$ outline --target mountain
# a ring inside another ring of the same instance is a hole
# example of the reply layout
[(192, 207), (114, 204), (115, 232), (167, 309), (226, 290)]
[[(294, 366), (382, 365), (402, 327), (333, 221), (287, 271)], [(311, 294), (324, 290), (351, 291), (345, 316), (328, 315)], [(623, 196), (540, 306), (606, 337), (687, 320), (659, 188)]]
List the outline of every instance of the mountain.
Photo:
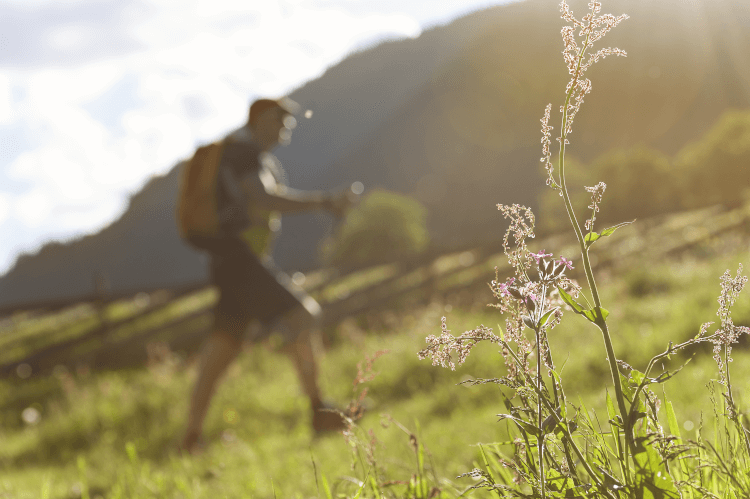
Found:
[[(449, 24), (429, 29), (416, 39), (391, 41), (352, 55), (291, 94), (304, 108), (315, 111), (311, 120), (301, 119), (291, 145), (277, 151), (293, 187), (305, 189), (342, 188), (359, 179), (367, 188), (382, 187), (412, 195), (429, 207), (429, 231), (436, 246), (453, 246), (497, 240), (505, 228), (494, 204), (522, 203), (534, 207), (541, 187), (540, 119), (546, 104), (552, 102), (555, 132), (568, 75), (561, 55), (560, 20), (556, 0), (528, 0), (473, 13)], [(685, 143), (699, 138), (725, 109), (750, 106), (750, 4), (725, 0), (612, 0), (605, 3), (603, 11), (631, 16), (599, 43), (599, 47), (616, 46), (628, 51), (628, 58), (606, 58), (587, 71), (594, 86), (576, 119), (568, 153), (586, 162), (611, 148), (645, 144), (672, 155)], [(154, 178), (134, 197), (126, 214), (99, 233), (65, 244), (51, 243), (34, 255), (23, 255), (0, 281), (0, 308), (31, 301), (81, 297), (94, 291), (95, 272), (104, 277), (113, 293), (207, 281), (206, 258), (184, 245), (178, 237), (172, 220), (180, 163), (167, 175)], [(317, 266), (317, 241), (331, 231), (334, 221), (323, 213), (286, 216), (274, 255), (281, 268), (306, 270)], [(586, 13), (586, 1), (569, 2), (578, 18)]]

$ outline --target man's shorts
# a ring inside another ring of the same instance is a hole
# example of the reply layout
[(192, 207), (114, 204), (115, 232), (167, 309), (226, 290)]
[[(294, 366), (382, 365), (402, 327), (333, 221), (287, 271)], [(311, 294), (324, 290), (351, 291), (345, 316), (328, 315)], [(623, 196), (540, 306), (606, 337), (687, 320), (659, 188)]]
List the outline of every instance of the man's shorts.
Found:
[[(211, 246), (211, 280), (220, 292), (214, 315), (214, 329), (219, 329), (241, 340), (252, 320), (259, 320), (263, 326), (262, 331), (254, 340), (260, 340), (274, 332), (271, 327), (281, 316), (295, 308), (300, 307), (304, 310), (303, 301), (311, 299), (303, 290), (294, 284), (289, 276), (269, 263), (262, 263), (241, 239), (227, 238)], [(283, 331), (278, 331), (285, 341), (293, 341), (300, 331)]]

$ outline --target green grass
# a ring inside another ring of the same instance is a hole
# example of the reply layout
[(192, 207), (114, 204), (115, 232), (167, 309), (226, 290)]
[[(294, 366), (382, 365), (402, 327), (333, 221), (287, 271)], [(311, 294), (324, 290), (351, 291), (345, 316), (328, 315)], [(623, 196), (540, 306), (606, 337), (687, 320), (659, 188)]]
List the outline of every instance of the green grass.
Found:
[[(174, 355), (162, 363), (129, 371), (77, 373), (58, 370), (54, 376), (0, 381), (0, 467), (0, 497), (182, 497), (186, 498), (221, 497), (326, 497), (323, 478), (333, 493), (353, 497), (358, 490), (352, 480), (363, 479), (368, 473), (341, 434), (314, 439), (310, 427), (309, 410), (288, 360), (267, 344), (258, 344), (244, 350), (217, 393), (206, 422), (207, 451), (197, 458), (181, 458), (175, 449), (184, 424), (189, 390), (196, 371), (193, 363)], [(391, 351), (374, 362), (378, 376), (368, 384), (367, 413), (358, 425), (377, 439), (376, 458), (389, 481), (408, 483), (418, 468), (408, 435), (394, 424), (382, 425), (391, 417), (416, 434), (427, 451), (425, 463), (430, 480), (443, 490), (443, 497), (453, 497), (475, 482), (470, 478), (455, 479), (482, 461), (477, 443), (507, 441), (507, 424), (497, 422), (496, 414), (506, 411), (496, 385), (469, 387), (455, 385), (471, 377), (496, 377), (504, 372), (501, 356), (489, 345), (479, 345), (456, 373), (417, 359), (416, 352), (424, 347), (424, 337), (439, 332), (440, 317), (445, 314), (454, 335), (483, 323), (492, 327), (503, 322), (494, 309), (483, 306), (491, 301), (489, 289), (474, 286), (472, 306), (451, 303), (453, 294), (418, 307), (403, 307), (349, 321), (325, 332), (334, 342), (321, 360), (321, 385), (328, 397), (342, 405), (355, 396), (352, 386), (359, 361), (379, 350)], [(638, 369), (670, 341), (694, 336), (700, 324), (715, 318), (719, 274), (749, 259), (747, 251), (720, 251), (720, 244), (669, 260), (650, 261), (648, 273), (633, 259), (607, 269), (600, 281), (604, 302), (610, 304), (613, 341), (622, 358)], [(572, 313), (553, 333), (551, 342), (559, 363), (564, 358), (563, 378), (568, 395), (579, 393), (589, 409), (604, 410), (602, 393), (610, 382), (598, 330)], [(709, 350), (703, 349), (666, 389), (685, 431), (697, 429), (702, 411), (706, 420), (712, 414), (705, 385), (717, 372)], [(737, 394), (747, 393), (750, 371), (750, 357), (744, 345), (736, 349), (732, 366)], [(750, 321), (750, 300), (740, 300), (733, 310), (737, 325)], [(189, 313), (210, 297), (203, 297), (170, 307), (170, 314)], [(38, 424), (25, 424), (20, 415), (28, 406), (40, 411)], [(483, 282), (495, 277), (489, 260), (474, 264), (483, 268)], [(359, 328), (356, 342), (345, 329)], [(484, 497), (488, 493), (476, 490), (466, 496)], [(398, 496), (406, 485), (391, 485)], [(687, 358), (675, 358), (674, 366)]]

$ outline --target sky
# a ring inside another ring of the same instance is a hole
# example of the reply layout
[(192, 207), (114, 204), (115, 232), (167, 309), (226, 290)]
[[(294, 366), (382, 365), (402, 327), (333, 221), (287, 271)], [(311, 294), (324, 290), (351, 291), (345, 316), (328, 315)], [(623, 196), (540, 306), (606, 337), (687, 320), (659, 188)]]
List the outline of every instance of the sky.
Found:
[(315, 78), (353, 52), (384, 40), (419, 36), (423, 30), (506, 0), (0, 0), (0, 274), (7, 272), (20, 252), (34, 252), (49, 240), (64, 240), (94, 232), (118, 218), (126, 208), (128, 197), (139, 190), (152, 176), (167, 173), (179, 160), (189, 157), (197, 145), (216, 139), (244, 122), (248, 105), (255, 97), (279, 97)]

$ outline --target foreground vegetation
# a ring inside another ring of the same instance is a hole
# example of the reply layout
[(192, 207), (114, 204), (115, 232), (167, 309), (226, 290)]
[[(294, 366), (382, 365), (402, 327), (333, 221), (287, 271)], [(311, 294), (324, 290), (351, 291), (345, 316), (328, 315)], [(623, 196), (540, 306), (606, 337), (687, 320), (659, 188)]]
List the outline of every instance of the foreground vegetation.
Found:
[[(513, 429), (511, 441), (493, 446), (489, 459), (483, 452), (483, 464), (464, 475), (480, 480), (473, 488), (490, 490), (500, 497), (599, 497), (614, 498), (747, 497), (750, 493), (750, 431), (735, 398), (730, 369), (733, 347), (750, 332), (750, 327), (735, 325), (731, 311), (748, 280), (740, 263), (735, 276), (727, 269), (720, 278), (718, 321), (705, 322), (691, 339), (670, 338), (662, 353), (653, 350), (647, 363), (631, 365), (633, 355), (616, 354), (611, 316), (596, 281), (590, 251), (596, 242), (635, 222), (627, 220), (602, 230), (596, 222), (607, 185), (603, 182), (582, 188), (590, 195), (585, 224), (579, 222), (581, 208), (571, 201), (566, 173), (566, 153), (575, 118), (593, 85), (584, 73), (606, 56), (627, 56), (624, 50), (612, 47), (595, 50), (593, 45), (629, 16), (601, 14), (601, 1), (591, 0), (588, 13), (578, 20), (564, 0), (560, 4), (564, 58), (570, 77), (561, 111), (557, 164), (551, 163), (551, 104), (547, 105), (542, 120), (542, 158), (547, 174), (546, 184), (561, 198), (577, 241), (586, 284), (571, 279), (567, 273), (574, 269), (572, 259), (538, 250), (534, 253), (528, 245), (535, 237), (535, 216), (529, 208), (515, 204), (497, 206), (510, 225), (503, 238), (503, 248), (515, 275), (490, 282), (497, 308), (505, 317), (504, 326), (494, 329), (481, 325), (458, 336), (451, 335), (444, 318), (441, 336), (430, 335), (419, 357), (453, 370), (464, 362), (477, 343), (497, 344), (507, 370), (495, 377), (466, 381), (471, 385), (497, 384), (503, 391), (506, 412), (497, 415)], [(612, 393), (605, 393), (606, 412), (590, 412), (578, 396), (579, 405), (566, 395), (566, 380), (558, 357), (551, 345), (550, 336), (563, 319), (564, 310), (579, 315), (600, 331)], [(686, 364), (673, 366), (669, 361), (683, 350), (705, 344), (711, 345), (718, 374), (719, 397), (712, 389), (714, 440), (705, 440), (701, 424), (695, 440), (683, 440), (673, 404), (663, 389), (660, 398), (655, 389), (678, 375)], [(645, 201), (658, 202), (662, 182), (656, 182), (654, 194)]]
[[(327, 497), (325, 483), (333, 496), (353, 497), (367, 473), (366, 458), (337, 434), (313, 439), (306, 404), (287, 359), (268, 344), (248, 346), (220, 389), (207, 421), (207, 449), (195, 459), (180, 456), (176, 448), (187, 408), (187, 396), (195, 370), (193, 360), (164, 350), (142, 369), (105, 372), (57, 369), (53, 375), (0, 381), (2, 409), (0, 497), (56, 498), (95, 497)], [(384, 493), (407, 497), (409, 484), (419, 467), (408, 429), (424, 447), (424, 474), (430, 491), (437, 486), (443, 497), (455, 497), (477, 481), (456, 476), (484, 465), (479, 443), (505, 442), (509, 439), (507, 422), (497, 422), (495, 415), (505, 411), (504, 400), (496, 386), (455, 386), (459, 381), (494, 377), (505, 371), (495, 348), (477, 349), (455, 373), (418, 360), (415, 353), (425, 347), (424, 338), (439, 331), (440, 316), (448, 316), (450, 328), (458, 333), (480, 324), (500, 324), (498, 311), (485, 306), (493, 298), (487, 285), (476, 287), (470, 297), (454, 291), (426, 303), (353, 317), (324, 332), (331, 345), (321, 362), (323, 389), (343, 407), (366, 386), (365, 415), (358, 423), (360, 443), (369, 443), (369, 430), (376, 439), (375, 456), (382, 473), (378, 479)], [(635, 239), (648, 242), (649, 234), (671, 234), (669, 243), (676, 243), (684, 227), (704, 228), (706, 214), (699, 211), (643, 222), (630, 235), (618, 233), (602, 243), (601, 261), (609, 254), (620, 259), (606, 267), (599, 280), (604, 302), (616, 303), (610, 319), (618, 324), (613, 347), (633, 365), (642, 365), (669, 340), (681, 341), (695, 336), (697, 325), (715, 313), (719, 287), (715, 277), (739, 261), (748, 261), (748, 233), (739, 230), (705, 239), (670, 257), (628, 251)], [(572, 320), (561, 323), (550, 337), (551, 349), (563, 356), (560, 367), (568, 394), (575, 393), (590, 411), (606, 411), (604, 400), (607, 371), (597, 333)], [(675, 366), (696, 355), (674, 383), (663, 388), (673, 403), (683, 439), (696, 439), (698, 428), (709, 441), (714, 433), (713, 410), (706, 384), (719, 377), (709, 348), (697, 347), (672, 358)], [(746, 392), (750, 357), (743, 342), (734, 350), (733, 378), (738, 395)], [(382, 350), (389, 351), (373, 362), (374, 379), (353, 389), (358, 364)], [(750, 323), (750, 301), (738, 301), (733, 311), (736, 324)], [(494, 275), (485, 262), (475, 262), (487, 281)], [(488, 491), (471, 491), (465, 497), (486, 497)], [(504, 263), (497, 254), (488, 259), (503, 268)], [(562, 240), (563, 251), (570, 254), (573, 244)]]

